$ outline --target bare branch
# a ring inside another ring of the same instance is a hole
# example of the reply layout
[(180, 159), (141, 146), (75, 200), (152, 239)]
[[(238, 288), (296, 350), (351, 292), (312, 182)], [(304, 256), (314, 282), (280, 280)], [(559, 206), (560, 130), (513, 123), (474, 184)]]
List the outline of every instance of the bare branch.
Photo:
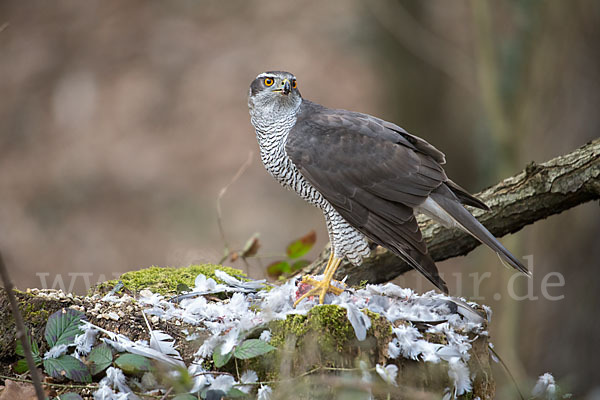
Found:
[(220, 234), (225, 247), (225, 253), (223, 257), (218, 264), (222, 264), (229, 255), (229, 247), (224, 231), (222, 223), (222, 219), (221, 200), (227, 191), (230, 186), (237, 181), (250, 165), (252, 161), (254, 152), (250, 151), (247, 159), (240, 167), (234, 176), (228, 184), (221, 189), (218, 195), (217, 200), (217, 221)]
[(18, 305), (15, 295), (13, 291), (14, 287), (9, 277), (1, 252), (0, 253), (0, 273), (4, 286), (6, 292), (10, 302), (13, 316), (15, 320), (16, 330), (16, 336), (21, 342), (27, 363), (36, 393), (38, 400), (44, 400), (46, 397), (42, 387), (40, 378), (33, 357), (30, 343)]

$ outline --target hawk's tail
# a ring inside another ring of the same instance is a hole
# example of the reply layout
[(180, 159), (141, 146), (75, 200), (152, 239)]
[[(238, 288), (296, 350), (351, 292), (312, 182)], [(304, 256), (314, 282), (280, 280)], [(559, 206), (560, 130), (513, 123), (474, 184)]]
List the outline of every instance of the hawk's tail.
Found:
[(424, 276), (433, 284), (445, 294), (449, 294), (448, 288), (444, 280), (440, 276), (436, 264), (428, 253), (423, 254), (416, 249), (408, 248), (402, 248), (395, 246), (395, 249), (400, 257), (407, 261), (410, 265)]
[[(427, 214), (432, 215), (438, 220), (446, 225), (452, 224), (464, 230), (469, 233), (478, 240), (492, 249), (504, 260), (516, 269), (531, 277), (530, 271), (511, 253), (467, 210), (463, 206), (453, 192), (446, 185), (442, 185), (430, 194), (430, 198), (433, 202), (425, 202), (429, 205)], [(435, 211), (430, 208), (437, 208)]]

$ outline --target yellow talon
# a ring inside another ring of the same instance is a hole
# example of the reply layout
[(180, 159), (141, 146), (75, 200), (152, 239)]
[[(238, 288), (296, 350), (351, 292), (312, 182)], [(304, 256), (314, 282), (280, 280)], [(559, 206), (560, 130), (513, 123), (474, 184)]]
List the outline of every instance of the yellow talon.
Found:
[(332, 252), (329, 259), (328, 263), (324, 271), (324, 276), (322, 281), (318, 281), (308, 276), (304, 276), (301, 283), (309, 284), (315, 287), (313, 288), (296, 300), (293, 306), (296, 307), (299, 302), (307, 297), (315, 295), (319, 292), (319, 303), (323, 304), (327, 292), (331, 292), (337, 295), (341, 294), (344, 290), (344, 289), (331, 285), (334, 274), (341, 262), (341, 259), (334, 257)]

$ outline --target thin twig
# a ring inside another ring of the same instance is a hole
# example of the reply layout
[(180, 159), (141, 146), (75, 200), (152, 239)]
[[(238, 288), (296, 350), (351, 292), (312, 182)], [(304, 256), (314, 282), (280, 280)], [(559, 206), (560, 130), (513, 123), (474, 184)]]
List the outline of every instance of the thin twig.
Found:
[(193, 375), (193, 377), (196, 377), (206, 375), (228, 375), (233, 377), (233, 374), (227, 372), (217, 371), (203, 371), (205, 372), (200, 372)]
[(225, 247), (224, 257), (220, 260), (218, 264), (222, 264), (227, 258), (230, 252), (229, 247), (224, 231), (222, 221), (222, 214), (221, 205), (220, 201), (227, 191), (230, 186), (237, 181), (250, 165), (253, 158), (253, 152), (250, 150), (247, 160), (243, 163), (229, 183), (221, 189), (218, 195), (217, 200), (217, 221), (220, 234)]
[(42, 387), (40, 378), (33, 357), (30, 342), (26, 332), (22, 317), (18, 305), (16, 297), (13, 291), (14, 287), (9, 277), (1, 252), (0, 253), (0, 274), (2, 278), (3, 284), (11, 305), (12, 311), (16, 326), (16, 336), (21, 342), (27, 363), (36, 393), (38, 400), (45, 400), (46, 397)]
[(161, 399), (162, 400), (166, 400), (171, 392), (172, 392), (173, 388), (174, 387), (170, 387)]
[[(70, 384), (63, 384), (47, 382), (42, 382), (43, 386), (58, 388), (71, 389), (84, 389), (93, 390), (99, 387), (99, 383), (94, 383), (86, 385)], [(29, 379), (8, 376), (4, 375), (0, 375), (0, 379), (9, 380), (17, 382), (28, 383), (32, 384), (33, 382)], [(159, 395), (149, 394), (133, 391), (133, 393), (139, 396), (143, 397), (147, 397), (159, 399)]]
[[(351, 368), (331, 367), (319, 366), (305, 372), (296, 376), (279, 380), (261, 381), (255, 382), (251, 382), (235, 385), (233, 386), (238, 386), (253, 385), (257, 386), (259, 385), (280, 384), (284, 382), (292, 382), (321, 371), (341, 371), (346, 372), (367, 371), (372, 372), (376, 370), (375, 368), (369, 368), (365, 369), (359, 368)], [(217, 372), (206, 372), (202, 374), (212, 374)], [(230, 376), (232, 374), (226, 373)]]
[(0, 26), (0, 33), (2, 32), (10, 26), (10, 23), (8, 22), (6, 22), (1, 25)]
[(509, 377), (513, 384), (521, 400), (525, 400), (523, 395), (515, 379), (507, 365), (505, 363), (499, 355), (495, 350), (494, 348), (490, 347), (488, 347), (489, 352), (495, 356), (498, 360)]
[[(47, 382), (44, 382), (40, 385), (45, 386), (60, 388), (73, 389), (88, 389), (92, 390), (98, 388), (99, 385), (96, 383), (86, 385), (68, 384), (63, 384)], [(9, 380), (17, 382), (28, 383), (33, 384), (32, 380), (28, 379), (21, 378), (2, 375), (0, 375), (0, 379)]]

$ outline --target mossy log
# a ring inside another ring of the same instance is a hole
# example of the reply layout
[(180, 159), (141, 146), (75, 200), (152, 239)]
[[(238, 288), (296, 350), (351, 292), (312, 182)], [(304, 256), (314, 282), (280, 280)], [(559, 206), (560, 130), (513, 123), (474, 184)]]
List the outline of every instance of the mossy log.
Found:
[[(353, 328), (347, 318), (345, 309), (334, 305), (315, 306), (305, 315), (292, 314), (283, 320), (275, 320), (267, 323), (272, 335), (269, 342), (278, 349), (261, 357), (230, 362), (218, 370), (209, 359), (204, 363), (207, 370), (235, 373), (239, 370), (251, 369), (257, 372), (260, 381), (270, 383), (274, 389), (271, 399), (288, 398), (331, 398), (357, 388), (364, 391), (367, 386), (375, 398), (406, 399), (420, 398), (427, 399), (441, 398), (444, 389), (451, 386), (446, 362), (432, 363), (402, 358), (392, 359), (388, 356), (388, 344), (392, 338), (392, 326), (388, 320), (378, 314), (365, 310), (372, 323), (364, 341), (357, 341)], [(86, 296), (65, 295), (62, 291), (34, 289), (16, 293), (27, 326), (33, 338), (40, 346), (41, 353), (48, 350), (43, 339), (46, 320), (54, 311), (71, 307), (83, 312), (91, 323), (109, 331), (122, 334), (133, 340), (148, 339), (148, 332), (142, 313), (144, 307), (132, 298), (119, 303), (100, 300), (103, 294), (97, 293)], [(473, 391), (459, 398), (493, 399), (495, 386), (491, 373), (487, 335), (476, 336), (471, 334), (472, 345), (468, 365), (473, 377)], [(166, 322), (156, 317), (150, 317), (151, 328), (163, 331), (174, 337), (184, 361), (188, 366), (194, 358), (194, 354), (208, 334), (198, 327), (172, 321)], [(3, 290), (0, 294), (0, 375), (13, 376), (11, 365), (16, 361), (15, 348), (15, 329), (6, 294)], [(129, 285), (143, 281), (143, 274), (169, 274), (172, 287), (160, 287), (167, 293), (174, 293), (178, 284), (193, 286), (192, 274), (187, 273), (184, 268), (159, 271), (154, 268), (131, 273), (128, 277)], [(398, 388), (385, 383), (372, 371), (377, 364), (384, 365), (394, 364), (398, 366)], [(426, 327), (417, 325), (426, 341), (441, 344), (444, 338), (426, 333)], [(371, 371), (373, 380), (365, 383), (360, 380), (361, 368)], [(196, 333), (200, 336), (194, 341), (186, 340), (190, 333)], [(131, 286), (125, 286), (126, 296), (135, 295)], [(219, 267), (203, 266), (206, 272)], [(101, 285), (101, 291), (106, 292), (110, 285)], [(396, 320), (396, 325), (408, 323)], [(216, 302), (229, 300), (214, 298)], [(135, 290), (144, 289), (138, 285)]]

